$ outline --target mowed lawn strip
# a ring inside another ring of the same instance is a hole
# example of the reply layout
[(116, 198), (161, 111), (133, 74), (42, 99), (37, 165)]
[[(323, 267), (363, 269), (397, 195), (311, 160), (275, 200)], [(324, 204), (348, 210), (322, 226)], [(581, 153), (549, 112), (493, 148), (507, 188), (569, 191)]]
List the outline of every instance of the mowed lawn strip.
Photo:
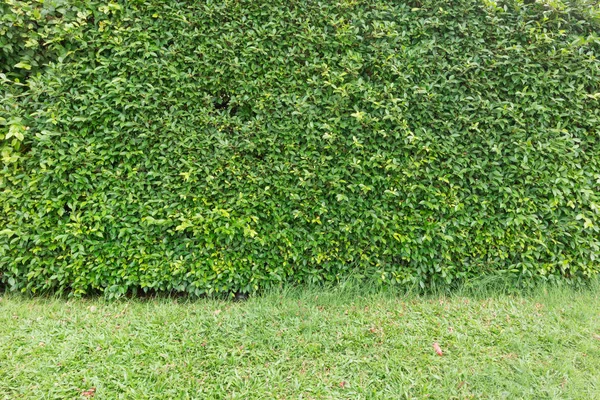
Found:
[[(544, 288), (529, 294), (460, 295), (425, 297), (384, 293), (361, 294), (360, 289), (307, 289), (284, 293), (273, 293), (240, 302), (171, 299), (131, 300), (109, 302), (104, 300), (31, 298), (0, 294), (0, 399), (53, 399), (74, 398), (181, 399), (192, 398), (231, 399), (404, 399), (523, 398), (600, 399), (600, 292), (597, 287), (583, 290)], [(444, 355), (438, 356), (432, 344), (438, 343)]]

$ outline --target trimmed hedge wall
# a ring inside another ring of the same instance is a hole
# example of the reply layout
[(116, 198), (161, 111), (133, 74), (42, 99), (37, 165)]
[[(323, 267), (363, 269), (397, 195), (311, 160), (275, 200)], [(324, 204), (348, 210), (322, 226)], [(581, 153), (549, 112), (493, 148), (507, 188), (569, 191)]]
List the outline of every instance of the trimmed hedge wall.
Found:
[(580, 281), (599, 272), (600, 242), (600, 28), (598, 6), (589, 1), (395, 0), (274, 0), (180, 1), (134, 0), (121, 2), (4, 0), (2, 17), (0, 140), (3, 161), (0, 177), (0, 281), (12, 290), (56, 290), (79, 294), (100, 290), (112, 296), (135, 290), (175, 290), (197, 295), (218, 292), (251, 292), (280, 283), (334, 281), (351, 274), (394, 284), (445, 284), (487, 274), (507, 274), (529, 284), (541, 279)]

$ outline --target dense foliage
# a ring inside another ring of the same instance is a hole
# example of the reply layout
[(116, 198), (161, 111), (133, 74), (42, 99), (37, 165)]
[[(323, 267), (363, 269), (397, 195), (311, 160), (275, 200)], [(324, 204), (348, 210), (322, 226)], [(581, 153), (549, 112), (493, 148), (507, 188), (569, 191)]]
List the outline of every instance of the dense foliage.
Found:
[(1, 68), (0, 139), (2, 162), (0, 178), (0, 281), (12, 289), (36, 291), (50, 289), (80, 294), (100, 289), (113, 296), (135, 289), (174, 290), (197, 294), (227, 291), (249, 292), (284, 282), (332, 281), (352, 273), (390, 283), (447, 283), (485, 274), (509, 274), (527, 282), (557, 278), (579, 281), (599, 272), (600, 242), (600, 29), (598, 6), (589, 1), (449, 0), (273, 0), (181, 1), (135, 0), (115, 2), (82, 1), (3, 0), (0, 19)]

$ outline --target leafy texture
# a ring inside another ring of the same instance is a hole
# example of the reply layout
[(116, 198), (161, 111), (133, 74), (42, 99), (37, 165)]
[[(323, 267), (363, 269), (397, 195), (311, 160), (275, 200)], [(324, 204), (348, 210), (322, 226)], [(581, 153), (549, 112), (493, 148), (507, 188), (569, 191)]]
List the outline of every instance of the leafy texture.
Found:
[(3, 166), (0, 175), (0, 280), (11, 288), (31, 291), (51, 289), (79, 294), (99, 289), (113, 296), (135, 289), (174, 290), (197, 294), (228, 291), (249, 292), (285, 282), (334, 281), (351, 273), (390, 283), (416, 283), (424, 287), (491, 273), (509, 274), (525, 281), (562, 278), (578, 281), (598, 272), (600, 208), (600, 79), (598, 7), (589, 2), (446, 0), (401, 1), (256, 1), (188, 2), (184, 1), (60, 2), (40, 26), (6, 24), (6, 19), (29, 7), (44, 10), (48, 3), (5, 1), (1, 28), (22, 38), (35, 37), (40, 48), (13, 40), (13, 51), (2, 55), (2, 103), (0, 120)]

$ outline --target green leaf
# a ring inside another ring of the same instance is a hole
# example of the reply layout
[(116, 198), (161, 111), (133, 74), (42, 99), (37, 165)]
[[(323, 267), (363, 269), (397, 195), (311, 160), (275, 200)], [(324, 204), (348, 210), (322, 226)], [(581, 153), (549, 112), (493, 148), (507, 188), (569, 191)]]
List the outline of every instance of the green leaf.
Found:
[(19, 68), (27, 70), (31, 70), (31, 65), (29, 63), (25, 62), (20, 62), (14, 65), (15, 68)]

